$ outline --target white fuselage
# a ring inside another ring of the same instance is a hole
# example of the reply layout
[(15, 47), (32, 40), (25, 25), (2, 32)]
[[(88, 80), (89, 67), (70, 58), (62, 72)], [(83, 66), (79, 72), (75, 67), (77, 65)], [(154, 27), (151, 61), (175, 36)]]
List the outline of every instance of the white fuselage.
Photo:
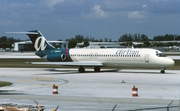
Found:
[(71, 58), (74, 62), (80, 62), (78, 61), (88, 62), (92, 61), (96, 62), (100, 62), (104, 65), (102, 66), (115, 67), (135, 67), (158, 68), (164, 68), (169, 67), (174, 65), (174, 61), (168, 57), (162, 56), (162, 52), (159, 51), (154, 49), (135, 49), (137, 48), (131, 49), (118, 49), (115, 48), (111, 49), (71, 49), (69, 50), (69, 54)]

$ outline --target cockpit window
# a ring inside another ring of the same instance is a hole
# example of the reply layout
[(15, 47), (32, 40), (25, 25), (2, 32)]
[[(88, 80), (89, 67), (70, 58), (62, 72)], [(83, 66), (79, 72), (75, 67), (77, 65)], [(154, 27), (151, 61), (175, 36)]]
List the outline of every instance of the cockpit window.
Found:
[(161, 52), (156, 51), (156, 56), (161, 57), (166, 57), (166, 55)]
[(159, 57), (166, 57), (166, 55), (162, 53), (159, 53)]

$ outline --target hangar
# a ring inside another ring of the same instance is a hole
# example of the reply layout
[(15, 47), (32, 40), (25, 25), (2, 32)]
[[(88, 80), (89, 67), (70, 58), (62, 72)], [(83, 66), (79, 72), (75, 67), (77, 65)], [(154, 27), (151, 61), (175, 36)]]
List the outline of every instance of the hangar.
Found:
[[(13, 51), (35, 51), (35, 49), (31, 41), (24, 41), (22, 42), (15, 42), (13, 45)], [(48, 41), (50, 44), (57, 48), (68, 48), (68, 42), (66, 41)]]
[(85, 48), (90, 49), (103, 48), (124, 48), (127, 46), (121, 46), (119, 42), (89, 42), (89, 46), (85, 47), (83, 47), (84, 43), (84, 42), (80, 43), (77, 43), (76, 48)]

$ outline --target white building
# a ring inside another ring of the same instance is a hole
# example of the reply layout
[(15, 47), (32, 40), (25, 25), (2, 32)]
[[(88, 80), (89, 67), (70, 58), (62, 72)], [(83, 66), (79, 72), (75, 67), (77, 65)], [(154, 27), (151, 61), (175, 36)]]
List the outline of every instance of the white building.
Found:
[[(118, 42), (89, 42), (89, 46), (87, 47), (83, 47), (84, 48), (94, 49), (97, 48), (124, 48), (124, 46), (120, 46), (120, 43)], [(83, 48), (81, 47), (83, 46), (84, 42), (80, 43), (77, 43), (76, 48)]]
[[(13, 46), (14, 46), (13, 52), (14, 51), (35, 51), (34, 47), (31, 41), (25, 41), (23, 42), (15, 42)], [(68, 42), (64, 41), (48, 41), (50, 44), (57, 48), (68, 48)]]

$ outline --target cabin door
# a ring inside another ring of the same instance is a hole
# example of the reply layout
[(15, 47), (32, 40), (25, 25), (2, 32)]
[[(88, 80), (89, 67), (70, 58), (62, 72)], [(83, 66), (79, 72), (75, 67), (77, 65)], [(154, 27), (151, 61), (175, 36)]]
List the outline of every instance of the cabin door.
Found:
[(149, 62), (149, 54), (146, 54), (145, 57), (145, 62)]

